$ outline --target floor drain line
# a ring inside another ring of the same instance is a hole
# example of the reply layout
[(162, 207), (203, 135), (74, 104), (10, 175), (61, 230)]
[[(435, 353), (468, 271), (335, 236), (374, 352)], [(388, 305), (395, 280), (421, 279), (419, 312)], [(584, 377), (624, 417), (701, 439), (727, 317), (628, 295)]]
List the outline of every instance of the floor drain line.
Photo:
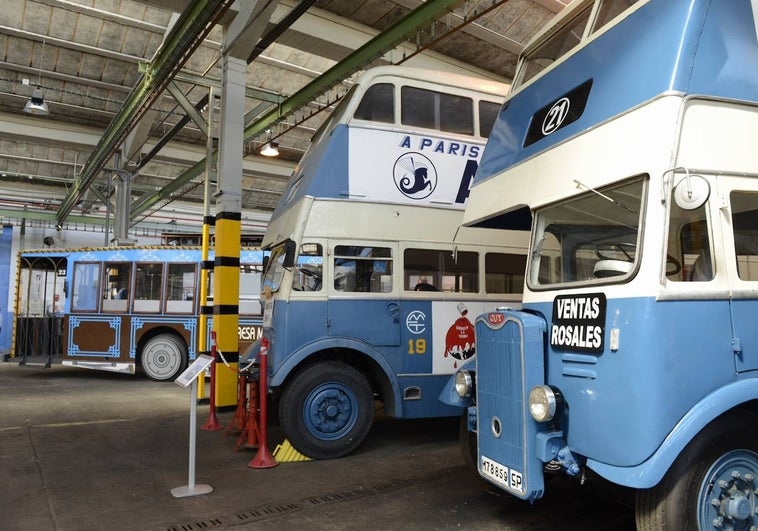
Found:
[(374, 495), (392, 492), (425, 482), (434, 481), (441, 477), (445, 477), (451, 475), (451, 469), (441, 469), (432, 474), (426, 474), (415, 477), (397, 480), (366, 487), (361, 487), (353, 490), (303, 498), (294, 502), (278, 503), (259, 507), (224, 517), (218, 517), (202, 521), (167, 527), (164, 531), (202, 531), (235, 524), (236, 525), (255, 522), (296, 512), (302, 510), (355, 500)]

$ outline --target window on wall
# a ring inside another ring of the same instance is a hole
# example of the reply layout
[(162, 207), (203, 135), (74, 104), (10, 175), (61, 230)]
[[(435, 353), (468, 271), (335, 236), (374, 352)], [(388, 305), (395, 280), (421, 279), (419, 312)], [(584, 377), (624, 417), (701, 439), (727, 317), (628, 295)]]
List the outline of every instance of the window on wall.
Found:
[(362, 292), (385, 293), (392, 291), (392, 249), (383, 247), (361, 246), (343, 246), (335, 246), (334, 255), (334, 287), (337, 291), (350, 292)]
[(455, 254), (449, 249), (445, 250), (410, 248), (404, 251), (404, 290), (410, 291), (479, 292), (478, 252), (459, 251)]
[(135, 270), (134, 309), (137, 312), (150, 312), (155, 313), (160, 312), (161, 308), (162, 278), (163, 280), (163, 264), (155, 263), (138, 263)]
[(172, 263), (167, 265), (167, 285), (166, 312), (173, 313), (192, 313), (195, 298), (197, 277), (196, 268), (196, 264), (192, 263)]
[(395, 119), (394, 114), (394, 85), (387, 83), (379, 83), (368, 88), (356, 110), (354, 117), (356, 119), (385, 123), (393, 123)]
[(758, 222), (758, 194), (746, 192), (732, 192), (730, 196), (736, 260), (739, 278), (748, 281), (758, 281)]
[(98, 311), (98, 295), (100, 291), (100, 263), (75, 263), (74, 270), (72, 296), (72, 311)]
[(103, 311), (125, 312), (128, 307), (129, 288), (131, 281), (131, 263), (106, 262), (104, 266), (103, 297)]

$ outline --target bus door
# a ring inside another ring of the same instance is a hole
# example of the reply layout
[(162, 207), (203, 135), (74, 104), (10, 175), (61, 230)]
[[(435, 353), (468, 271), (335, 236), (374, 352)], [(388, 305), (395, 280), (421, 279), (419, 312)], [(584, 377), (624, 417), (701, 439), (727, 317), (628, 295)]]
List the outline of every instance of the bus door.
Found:
[(720, 195), (728, 202), (729, 209), (724, 218), (724, 246), (731, 298), (732, 334), (732, 348), (735, 353), (735, 367), (738, 373), (758, 369), (758, 319), (755, 314), (758, 304), (758, 185), (754, 179), (736, 178), (719, 178)]
[(13, 346), (14, 350), (13, 355), (21, 364), (32, 363), (43, 363), (49, 366), (53, 362), (60, 361), (62, 353), (62, 318), (68, 287), (66, 280), (67, 268), (67, 258), (63, 256), (45, 256), (21, 255), (19, 263), (17, 294), (16, 323)]
[(393, 266), (397, 251), (397, 245), (388, 242), (374, 243), (331, 242), (330, 247), (332, 281), (327, 310), (328, 332), (330, 336), (350, 337), (364, 341), (376, 347), (398, 346), (400, 342), (400, 307), (397, 294), (399, 288), (393, 285)]

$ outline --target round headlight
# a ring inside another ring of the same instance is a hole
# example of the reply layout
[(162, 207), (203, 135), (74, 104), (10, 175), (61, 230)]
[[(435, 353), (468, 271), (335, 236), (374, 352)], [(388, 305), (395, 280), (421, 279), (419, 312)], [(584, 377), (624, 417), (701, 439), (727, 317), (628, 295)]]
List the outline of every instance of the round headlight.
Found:
[(456, 372), (454, 386), (455, 384), (455, 389), (458, 395), (463, 398), (468, 398), (472, 396), (473, 386), (473, 380), (472, 376), (470, 372), (465, 370), (461, 370)]
[(545, 385), (541, 385), (533, 387), (529, 394), (528, 400), (530, 413), (537, 422), (545, 422), (553, 419), (557, 409), (557, 399), (555, 394), (549, 386)]

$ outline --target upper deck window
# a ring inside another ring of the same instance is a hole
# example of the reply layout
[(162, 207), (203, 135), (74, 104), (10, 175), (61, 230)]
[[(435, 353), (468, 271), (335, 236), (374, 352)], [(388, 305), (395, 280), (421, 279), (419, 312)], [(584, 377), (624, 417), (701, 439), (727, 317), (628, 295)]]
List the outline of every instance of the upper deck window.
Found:
[(513, 86), (525, 83), (568, 52), (580, 43), (585, 28), (590, 17), (592, 4), (590, 4), (578, 12), (568, 23), (554, 33), (544, 42), (521, 59), (517, 82)]
[(471, 98), (412, 87), (404, 86), (401, 90), (401, 123), (405, 125), (440, 130), (447, 132), (470, 135), (474, 135), (473, 118), (473, 102)]
[[(593, 2), (587, 2), (585, 6), (578, 8), (575, 14), (562, 22), (562, 26), (553, 31), (544, 41), (532, 50), (525, 52), (521, 58), (517, 75), (513, 85), (514, 88), (525, 83), (575, 48), (583, 39), (587, 26), (591, 24), (590, 36), (601, 29), (640, 0), (597, 0)], [(593, 10), (594, 4), (598, 7)]]
[(386, 123), (394, 123), (395, 119), (394, 114), (394, 85), (387, 83), (379, 83), (368, 88), (356, 110), (354, 118), (367, 121)]

